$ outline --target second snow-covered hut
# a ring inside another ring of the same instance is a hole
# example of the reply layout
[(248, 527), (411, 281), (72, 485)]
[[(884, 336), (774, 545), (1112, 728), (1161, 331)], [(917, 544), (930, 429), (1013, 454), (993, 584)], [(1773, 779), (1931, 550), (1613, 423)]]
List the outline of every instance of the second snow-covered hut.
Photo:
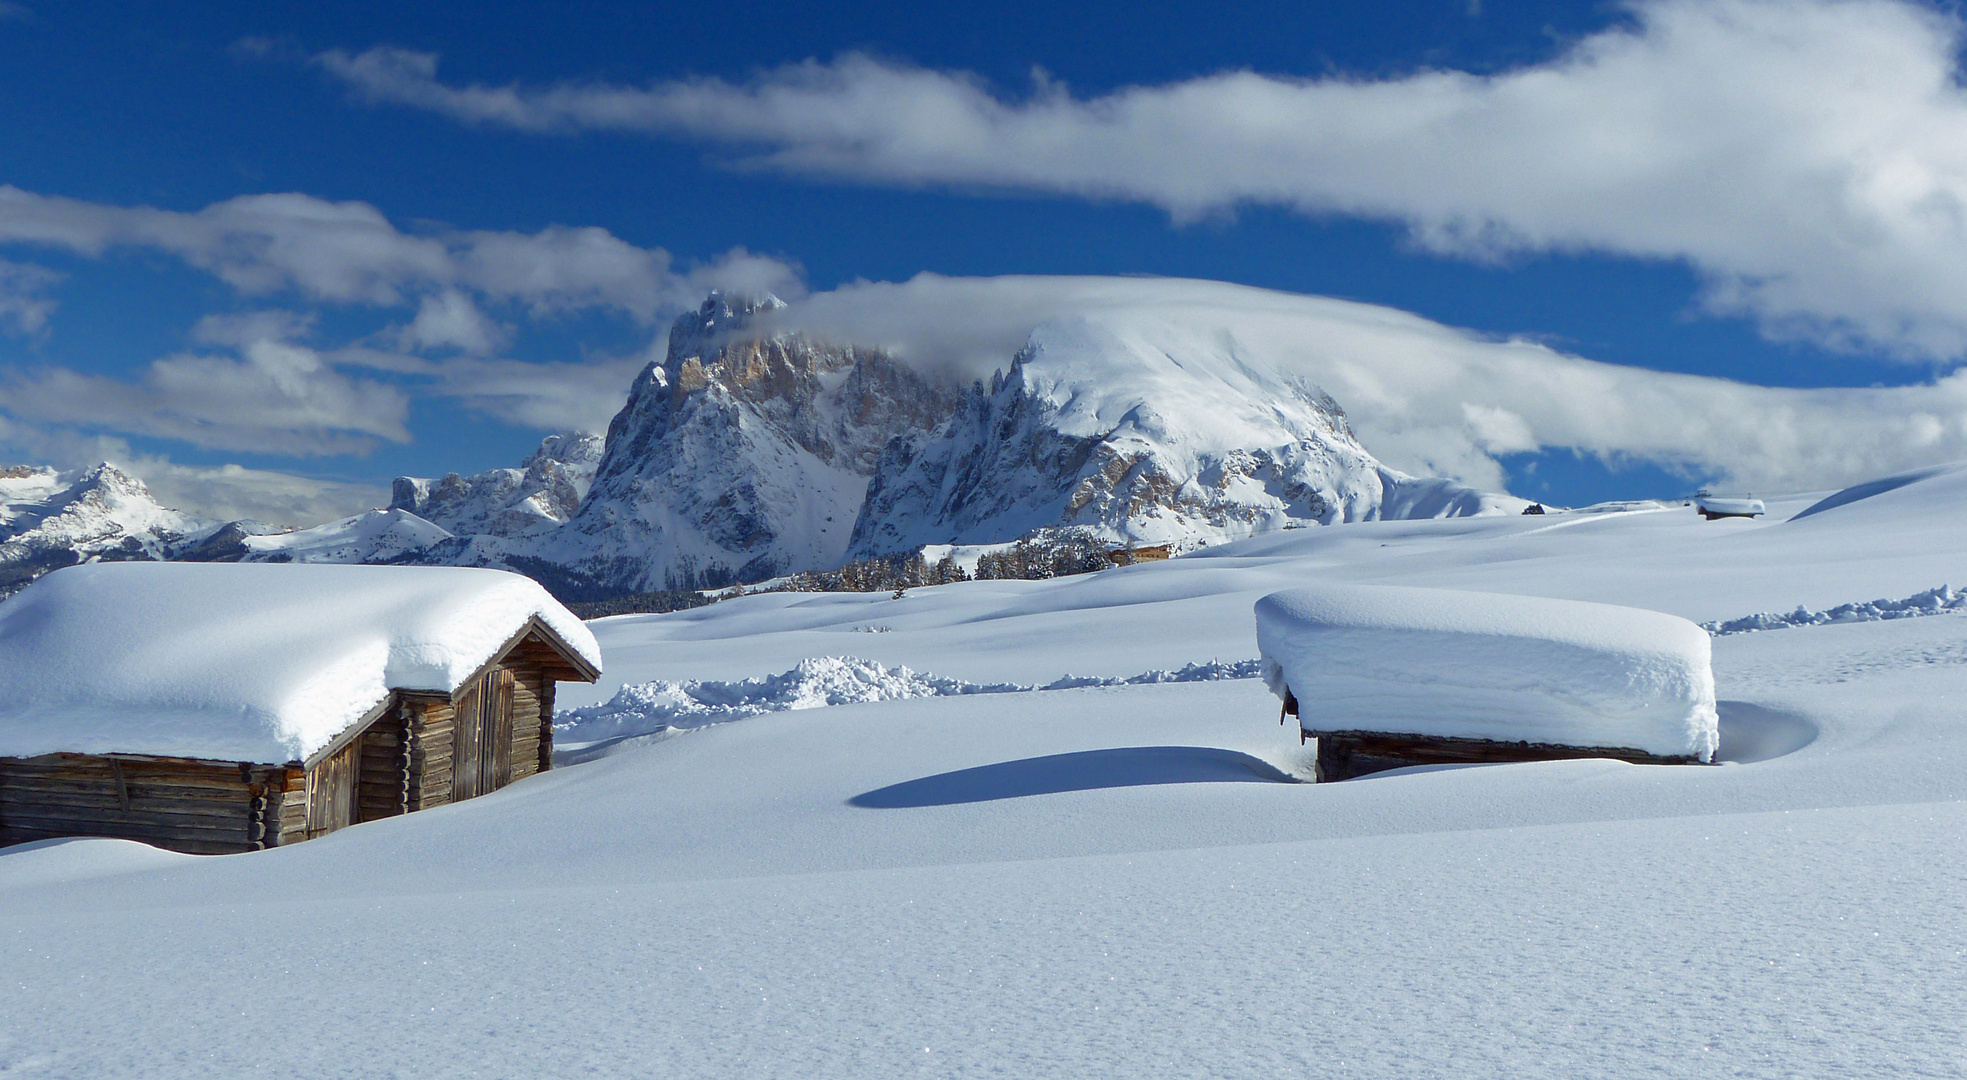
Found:
[(78, 565), (50, 573), (0, 606), (0, 667), (7, 684), (0, 702), (0, 844), (60, 836), (117, 836), (193, 853), (236, 852), (299, 842), (349, 825), (471, 798), (550, 766), (555, 681), (594, 681), (601, 668), (600, 650), (583, 623), (527, 577), (486, 569), (273, 564), (125, 563)]
[(1262, 674), (1307, 739), (1317, 739), (1317, 779), (1340, 780), (1407, 765), (1610, 757), (1638, 763), (1678, 764), (1709, 761), (1718, 745), (1718, 722), (1707, 632), (1686, 619), (1654, 611), (1596, 603), (1400, 586), (1328, 585), (1270, 594), (1256, 604)]

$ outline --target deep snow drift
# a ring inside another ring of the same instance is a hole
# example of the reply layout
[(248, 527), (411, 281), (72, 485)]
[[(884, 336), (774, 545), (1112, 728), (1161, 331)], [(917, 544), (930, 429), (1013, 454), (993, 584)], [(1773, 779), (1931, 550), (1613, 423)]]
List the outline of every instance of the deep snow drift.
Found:
[(0, 606), (0, 671), (7, 672), (7, 692), (0, 700), (0, 756), (116, 752), (277, 763), (306, 758), (397, 689), (453, 692), (531, 619), (538, 617), (598, 668), (601, 654), (587, 628), (530, 579), (499, 571), (472, 569), (125, 562), (76, 566), (51, 573)]
[[(1713, 639), (1720, 767), (1665, 768), (1596, 760), (1406, 770), (1330, 785), (1275, 782), (1304, 770), (1303, 752), (1261, 681), (1244, 679), (921, 697), (763, 712), (524, 780), (489, 796), (254, 855), (197, 858), (104, 841), (27, 846), (0, 855), (0, 1070), (55, 1077), (244, 1075), (265, 1070), (272, 1038), (284, 1069), (311, 1076), (1243, 1077), (1956, 1076), (1967, 1033), (1967, 942), (1957, 908), (1967, 884), (1967, 613), (1810, 625)], [(1704, 522), (1688, 507), (1638, 504), (1609, 512), (1358, 523), (1269, 534), (1185, 558), (1048, 581), (976, 582), (889, 594), (761, 594), (680, 613), (596, 621), (610, 671), (601, 685), (561, 687), (563, 711), (607, 703), (625, 684), (738, 684), (839, 655), (978, 684), (1109, 678), (1257, 655), (1252, 606), (1265, 594), (1325, 582), (1380, 583), (1593, 601), (1711, 621), (1909, 596), (1959, 578), (1967, 550), (1967, 474), (1955, 470), (1785, 521), (1819, 497), (1771, 498), (1766, 518)]]
[(1256, 603), (1257, 641), (1266, 684), (1281, 698), (1294, 694), (1304, 730), (1364, 731), (1641, 750), (1654, 755), (1710, 759), (1719, 742), (1708, 633), (1684, 618), (1629, 607), (1464, 591), (1380, 585), (1326, 585), (1271, 593)]

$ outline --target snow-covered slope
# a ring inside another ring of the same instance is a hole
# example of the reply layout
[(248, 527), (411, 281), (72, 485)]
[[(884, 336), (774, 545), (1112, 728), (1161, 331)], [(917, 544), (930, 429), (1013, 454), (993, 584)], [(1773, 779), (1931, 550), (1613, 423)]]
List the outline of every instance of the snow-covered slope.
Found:
[(452, 534), (404, 509), (373, 510), (308, 529), (242, 538), (243, 562), (360, 563), (390, 563), (452, 538)]
[(1035, 329), (1006, 374), (972, 390), (937, 437), (922, 445), (894, 443), (884, 455), (855, 528), (851, 554), (865, 556), (952, 542), (966, 544), (1008, 541), (1044, 527), (1083, 526), (1114, 542), (1200, 546), (1291, 526), (1361, 520), (1519, 512), (1525, 501), (1479, 492), (1448, 480), (1412, 478), (1380, 464), (1353, 435), (1339, 403), (1283, 366), (1215, 328), (1141, 310), (1050, 322)]
[(666, 357), (644, 369), (612, 424), (591, 490), (572, 521), (531, 549), (540, 557), (622, 592), (761, 579), (789, 571), (830, 568), (842, 562), (851, 530), (881, 449), (893, 438), (922, 434), (947, 417), (954, 395), (872, 350), (827, 345), (789, 334), (747, 338), (741, 333), (756, 313), (780, 306), (774, 298), (745, 299), (713, 294), (697, 312), (684, 315), (672, 328)]
[(566, 433), (549, 436), (518, 468), (497, 468), (466, 477), (453, 472), (439, 479), (400, 477), (394, 481), (390, 509), (404, 510), (459, 536), (484, 535), (511, 537), (556, 527), (574, 516), (589, 488), (602, 455), (603, 439), (591, 433)]
[[(306, 1076), (1227, 1077), (1957, 1077), (1967, 1029), (1960, 898), (1967, 889), (1967, 614), (1928, 616), (1732, 634), (1712, 640), (1721, 766), (1654, 767), (1599, 760), (1405, 770), (1338, 784), (1283, 783), (1307, 758), (1258, 678), (872, 700), (752, 715), (650, 740), (638, 749), (529, 778), (491, 795), (252, 855), (192, 858), (105, 840), (22, 846), (0, 855), (0, 1069), (32, 1076), (232, 1077), (266, 1070), (268, 1032), (278, 1032), (281, 1068)], [(715, 706), (798, 696), (755, 682), (829, 655), (910, 667), (921, 683), (1048, 684), (1067, 674), (1117, 676), (1256, 656), (1253, 604), (1266, 593), (1322, 581), (1400, 584), (1633, 605), (1705, 622), (1967, 585), (1967, 496), (1961, 476), (1936, 475), (1791, 522), (1815, 498), (1770, 499), (1767, 518), (1703, 522), (1689, 506), (1339, 525), (1270, 533), (1173, 560), (1048, 581), (983, 581), (879, 594), (761, 594), (682, 613), (592, 622), (611, 669), (601, 686), (561, 686), (563, 711), (603, 704), (627, 685), (671, 684), (649, 701), (694, 724)]]
[(219, 523), (200, 520), (158, 504), (142, 481), (106, 463), (84, 471), (66, 472), (34, 467), (0, 468), (0, 596), (52, 569), (92, 559), (154, 559), (167, 557), (173, 550), (218, 528)]

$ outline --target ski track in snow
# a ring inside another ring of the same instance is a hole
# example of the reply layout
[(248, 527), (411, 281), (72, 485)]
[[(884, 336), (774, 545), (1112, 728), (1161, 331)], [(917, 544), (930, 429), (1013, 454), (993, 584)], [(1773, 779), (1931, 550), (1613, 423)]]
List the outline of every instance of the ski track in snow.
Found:
[(673, 730), (684, 730), (776, 712), (881, 701), (988, 694), (1019, 693), (1098, 687), (1201, 682), (1258, 678), (1260, 661), (1191, 663), (1175, 670), (1154, 670), (1126, 678), (1067, 675), (1044, 685), (968, 682), (858, 658), (829, 656), (803, 660), (797, 667), (778, 674), (742, 680), (659, 680), (625, 685), (604, 704), (559, 712), (556, 721), (556, 741), (570, 748)]

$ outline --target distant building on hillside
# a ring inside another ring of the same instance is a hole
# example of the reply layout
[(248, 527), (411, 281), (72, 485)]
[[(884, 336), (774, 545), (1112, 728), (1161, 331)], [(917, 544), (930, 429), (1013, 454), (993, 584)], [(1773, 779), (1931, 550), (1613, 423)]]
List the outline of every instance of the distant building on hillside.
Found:
[(529, 579), (502, 571), (450, 568), (128, 562), (81, 565), (50, 573), (0, 606), (0, 666), (10, 684), (0, 706), (0, 845), (71, 835), (126, 838), (192, 854), (239, 852), (299, 842), (343, 827), (482, 795), (550, 766), (555, 682), (596, 680), (600, 670), (599, 648), (583, 624)]
[(1751, 497), (1728, 497), (1715, 495), (1704, 488), (1695, 497), (1694, 504), (1699, 514), (1706, 520), (1735, 517), (1752, 518), (1765, 514), (1766, 510), (1762, 501)]

